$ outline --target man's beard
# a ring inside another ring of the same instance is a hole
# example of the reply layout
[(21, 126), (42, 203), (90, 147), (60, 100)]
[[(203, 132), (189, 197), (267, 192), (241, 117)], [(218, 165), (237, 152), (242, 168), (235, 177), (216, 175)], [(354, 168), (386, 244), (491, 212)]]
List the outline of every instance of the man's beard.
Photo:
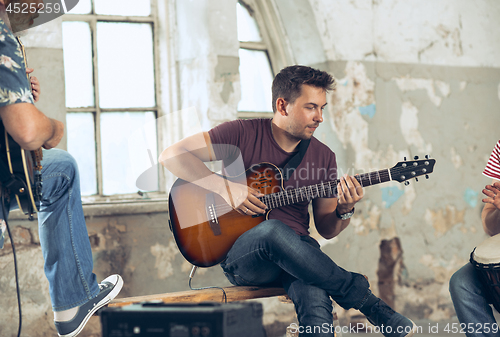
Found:
[(311, 139), (313, 136), (314, 132), (310, 134), (306, 133), (304, 129), (299, 126), (294, 125), (290, 125), (287, 131), (290, 138), (296, 140), (296, 141), (307, 140)]
[(308, 140), (312, 138), (313, 134), (307, 134), (304, 132), (300, 132), (289, 130), (288, 133), (288, 138), (293, 140), (296, 141)]

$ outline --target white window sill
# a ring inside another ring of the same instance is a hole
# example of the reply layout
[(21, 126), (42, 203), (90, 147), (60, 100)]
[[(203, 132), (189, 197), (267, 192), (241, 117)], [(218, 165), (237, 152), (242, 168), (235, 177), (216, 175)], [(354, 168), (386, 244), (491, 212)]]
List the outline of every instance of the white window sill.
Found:
[[(166, 194), (162, 193), (152, 193), (143, 195), (143, 197), (134, 197), (138, 194), (107, 197), (82, 197), (82, 202), (84, 214), (85, 217), (104, 216), (129, 215), (138, 214), (165, 213), (168, 211), (168, 200)], [(11, 220), (27, 220), (28, 216), (23, 214), (20, 210), (17, 209), (10, 212), (8, 219)], [(37, 217), (35, 213), (35, 219)]]

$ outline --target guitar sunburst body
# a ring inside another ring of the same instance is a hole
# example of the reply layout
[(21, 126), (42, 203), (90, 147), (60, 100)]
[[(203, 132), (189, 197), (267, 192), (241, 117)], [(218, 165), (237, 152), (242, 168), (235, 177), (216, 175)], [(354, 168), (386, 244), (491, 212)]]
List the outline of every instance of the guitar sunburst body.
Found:
[[(240, 235), (267, 219), (269, 214), (273, 209), (296, 203), (307, 201), (320, 197), (331, 197), (336, 195), (338, 179), (293, 189), (283, 189), (283, 185), (280, 170), (275, 165), (268, 163), (262, 163), (253, 166), (237, 177), (223, 177), (227, 180), (246, 185), (262, 193), (258, 199), (264, 203), (268, 210), (266, 214), (258, 216), (243, 215), (232, 209), (222, 197), (195, 184), (179, 179), (173, 184), (169, 197), (169, 215), (170, 227), (177, 245), (180, 251), (187, 261), (196, 266), (203, 267), (210, 267), (223, 261), (234, 243)], [(432, 173), (435, 163), (435, 159), (430, 159), (426, 155), (426, 159), (400, 162), (391, 168), (362, 174), (354, 176), (363, 187), (391, 181), (396, 181), (407, 184), (409, 179)]]
[[(266, 215), (256, 216), (243, 215), (234, 210), (217, 194), (178, 178), (171, 190), (169, 201), (169, 211), (173, 235), (182, 254), (190, 263), (202, 267), (208, 267), (219, 263), (223, 260), (237, 238), (243, 233), (256, 226), (267, 218), (268, 211)], [(277, 167), (271, 164), (264, 163), (255, 166), (236, 177), (224, 177), (232, 182), (243, 183), (266, 195), (282, 190), (282, 182), (278, 179), (279, 171)]]

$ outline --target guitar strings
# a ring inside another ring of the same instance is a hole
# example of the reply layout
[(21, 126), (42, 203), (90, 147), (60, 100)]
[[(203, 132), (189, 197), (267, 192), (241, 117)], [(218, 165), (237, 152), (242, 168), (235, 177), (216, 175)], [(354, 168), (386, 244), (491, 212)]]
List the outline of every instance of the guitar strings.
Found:
[[(285, 190), (278, 192), (268, 194), (258, 198), (261, 201), (270, 209), (276, 208), (297, 202), (309, 201), (318, 197), (330, 195), (335, 195), (337, 191), (337, 186), (339, 179), (336, 180), (298, 188), (291, 190)], [(422, 166), (426, 167), (428, 166), (419, 164), (418, 166), (400, 167), (365, 173), (356, 176), (362, 187), (365, 187), (384, 182), (390, 181), (392, 176), (395, 176), (407, 171), (416, 171)], [(216, 211), (226, 212), (230, 211), (234, 208), (227, 204), (215, 205)], [(417, 177), (415, 176), (411, 176), (410, 178)], [(425, 172), (419, 175), (425, 174)]]
[[(309, 201), (317, 197), (332, 195), (336, 194), (337, 184), (337, 180), (325, 183), (307, 186), (291, 190), (286, 190), (274, 193), (267, 194), (257, 199), (261, 200), (270, 209), (276, 208), (278, 207), (297, 202)], [(224, 212), (232, 210), (232, 207), (227, 204), (220, 205), (215, 205), (216, 210), (219, 211)], [(317, 193), (314, 192), (315, 189)]]

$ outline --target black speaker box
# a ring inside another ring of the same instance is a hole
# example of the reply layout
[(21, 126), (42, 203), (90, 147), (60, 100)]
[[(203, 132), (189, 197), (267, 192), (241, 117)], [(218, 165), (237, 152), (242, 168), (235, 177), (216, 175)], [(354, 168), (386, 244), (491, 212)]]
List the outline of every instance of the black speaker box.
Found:
[(100, 313), (102, 328), (102, 337), (134, 337), (138, 336), (173, 337), (264, 337), (265, 333), (262, 321), (263, 310), (260, 302), (232, 302), (227, 304), (208, 302), (194, 304), (190, 303), (165, 304), (165, 303), (148, 302), (120, 307), (103, 308)]

